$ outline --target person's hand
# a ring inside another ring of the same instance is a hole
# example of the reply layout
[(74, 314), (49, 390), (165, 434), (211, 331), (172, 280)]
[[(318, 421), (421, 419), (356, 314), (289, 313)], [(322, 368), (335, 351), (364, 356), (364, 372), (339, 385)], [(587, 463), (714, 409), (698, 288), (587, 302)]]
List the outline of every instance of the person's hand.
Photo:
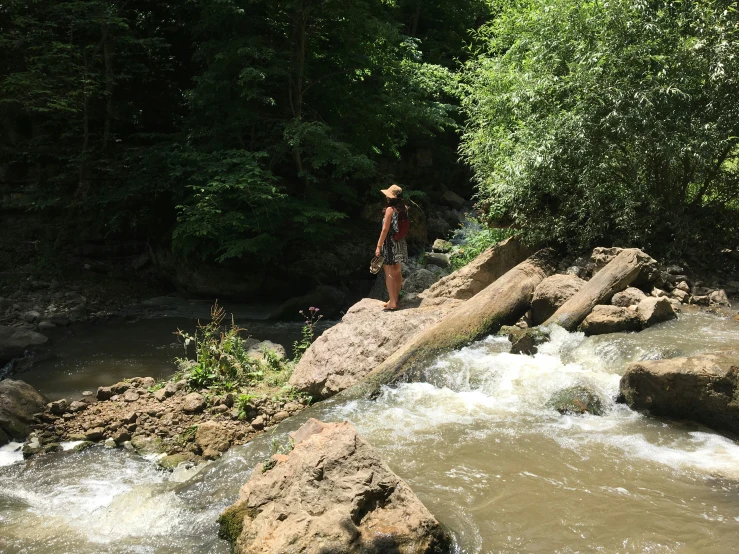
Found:
[(375, 256), (379, 257), (381, 252), (381, 248), (379, 247), (377, 247), (375, 251)]

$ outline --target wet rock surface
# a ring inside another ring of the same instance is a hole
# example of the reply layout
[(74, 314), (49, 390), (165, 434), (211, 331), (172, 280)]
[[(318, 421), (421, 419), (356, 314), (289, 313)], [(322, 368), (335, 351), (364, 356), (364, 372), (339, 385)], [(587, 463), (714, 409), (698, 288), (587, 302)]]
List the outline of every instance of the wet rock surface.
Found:
[(585, 386), (576, 386), (558, 391), (550, 400), (548, 405), (563, 415), (581, 415), (587, 413), (594, 415), (603, 415), (605, 411), (603, 399), (596, 392)]
[(44, 344), (49, 340), (44, 335), (25, 328), (5, 326), (0, 326), (0, 367), (13, 359), (22, 357), (26, 349)]
[(295, 448), (287, 454), (276, 454), (267, 462), (257, 466), (248, 482), (242, 487), (237, 502), (223, 513), (220, 519), (221, 536), (231, 541), (235, 553), (274, 553), (289, 552), (322, 553), (330, 552), (369, 553), (394, 552), (400, 554), (440, 553), (448, 550), (450, 540), (439, 524), (406, 484), (388, 468), (377, 453), (358, 433), (350, 423), (324, 423), (311, 419), (293, 434)]
[(6, 379), (0, 382), (0, 445), (7, 443), (11, 439), (23, 439), (31, 432), (32, 426), (36, 421), (34, 415), (44, 410), (48, 400), (32, 387), (23, 381)]
[(739, 351), (722, 351), (693, 357), (639, 362), (630, 364), (621, 380), (619, 400), (635, 410), (648, 412), (653, 415), (673, 417), (700, 422), (710, 427), (739, 435)]

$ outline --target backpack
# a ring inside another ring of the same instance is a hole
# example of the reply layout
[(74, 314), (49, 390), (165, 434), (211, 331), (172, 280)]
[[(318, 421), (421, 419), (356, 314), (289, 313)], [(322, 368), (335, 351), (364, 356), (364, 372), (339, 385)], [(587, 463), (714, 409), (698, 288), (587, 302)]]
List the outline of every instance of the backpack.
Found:
[(410, 227), (410, 220), (408, 212), (408, 207), (404, 210), (398, 210), (398, 232), (393, 235), (393, 239), (396, 241), (400, 241), (406, 237), (409, 231)]

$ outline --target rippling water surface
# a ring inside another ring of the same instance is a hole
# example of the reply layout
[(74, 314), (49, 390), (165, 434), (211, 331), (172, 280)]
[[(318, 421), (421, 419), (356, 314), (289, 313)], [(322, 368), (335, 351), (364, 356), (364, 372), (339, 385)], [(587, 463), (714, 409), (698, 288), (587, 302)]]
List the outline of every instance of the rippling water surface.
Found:
[[(169, 474), (156, 470), (152, 463), (124, 451), (94, 448), (81, 453), (67, 452), (0, 468), (0, 551), (8, 553), (179, 552), (229, 552), (226, 544), (216, 538), (216, 517), (233, 500), (255, 464), (269, 454), (271, 439), (286, 440), (286, 435), (309, 417), (331, 420), (349, 419), (408, 483), (436, 517), (454, 533), (459, 552), (739, 552), (739, 444), (695, 424), (649, 419), (613, 402), (624, 367), (629, 361), (686, 355), (739, 345), (739, 323), (707, 315), (690, 315), (643, 332), (588, 338), (560, 330), (535, 357), (510, 355), (507, 341), (494, 337), (440, 358), (427, 370), (425, 381), (385, 390), (377, 401), (327, 401), (282, 424), (272, 434), (231, 452), (195, 475), (182, 471)], [(575, 383), (589, 386), (609, 401), (605, 416), (561, 416), (547, 406), (552, 394)]]

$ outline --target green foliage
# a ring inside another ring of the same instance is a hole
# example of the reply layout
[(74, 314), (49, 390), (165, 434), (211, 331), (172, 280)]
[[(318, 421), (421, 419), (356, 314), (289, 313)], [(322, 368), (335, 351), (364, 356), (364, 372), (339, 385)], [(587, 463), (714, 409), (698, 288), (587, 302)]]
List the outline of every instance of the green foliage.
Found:
[(474, 218), (468, 218), (468, 228), (457, 230), (454, 235), (464, 241), (461, 245), (455, 245), (452, 249), (450, 256), (451, 265), (455, 270), (463, 267), (480, 255), (484, 250), (513, 235), (514, 231), (510, 229), (489, 228), (482, 224)]
[(478, 30), (479, 55), (467, 63), (463, 80), (465, 113), (470, 117), (463, 138), (462, 154), (474, 169), (482, 204), (491, 219), (512, 220), (531, 241), (558, 242), (575, 249), (612, 243), (642, 247), (675, 255), (690, 247), (698, 249), (738, 240), (739, 177), (736, 160), (739, 155), (739, 32), (736, 2), (714, 0), (649, 2), (641, 0), (618, 0), (606, 2), (577, 2), (570, 0), (530, 0), (521, 2), (499, 2), (500, 17)]
[(305, 352), (315, 340), (315, 328), (323, 316), (318, 314), (321, 309), (314, 307), (310, 307), (306, 315), (302, 309), (299, 313), (306, 318), (301, 331), (302, 336), (300, 341), (296, 341), (293, 346), (294, 355), (293, 362), (295, 365), (299, 362)]

